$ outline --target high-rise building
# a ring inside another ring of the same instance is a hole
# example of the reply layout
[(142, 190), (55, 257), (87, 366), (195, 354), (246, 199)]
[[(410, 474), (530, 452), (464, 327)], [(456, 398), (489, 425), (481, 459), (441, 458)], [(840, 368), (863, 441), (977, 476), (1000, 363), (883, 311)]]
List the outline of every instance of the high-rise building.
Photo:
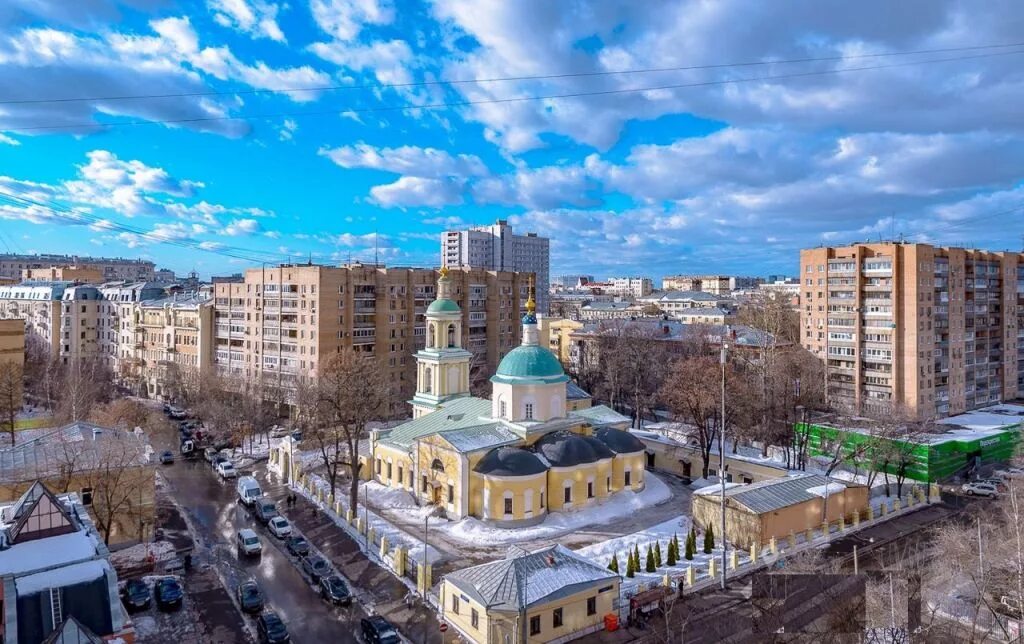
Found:
[(127, 258), (110, 258), (49, 254), (9, 254), (0, 254), (0, 277), (21, 278), (24, 269), (45, 269), (52, 266), (83, 265), (95, 268), (101, 271), (103, 280), (150, 281), (154, 279), (155, 264), (151, 261)]
[(651, 294), (653, 290), (653, 280), (648, 277), (638, 277), (610, 278), (608, 281), (611, 285), (608, 291), (616, 295), (625, 296), (635, 298), (644, 297)]
[(731, 293), (731, 277), (723, 275), (676, 275), (674, 276), (665, 276), (662, 280), (662, 290), (695, 291), (701, 291), (719, 295)]
[(1018, 284), (1024, 285), (1024, 262), (1021, 254), (905, 243), (886, 242), (806, 249), (801, 252), (801, 344), (826, 362), (828, 397), (833, 406), (853, 413), (878, 415), (905, 412), (922, 419), (942, 417), (1016, 398), (1024, 384), (1019, 379), (1024, 370), (1018, 362), (1018, 311), (1024, 303), (1024, 293), (1018, 294)]
[(549, 300), (550, 246), (549, 239), (537, 236), (535, 232), (524, 235), (515, 235), (506, 220), (499, 220), (494, 225), (470, 228), (465, 230), (443, 232), (441, 240), (441, 262), (443, 267), (498, 271), (506, 271), (536, 274), (537, 307), (543, 314), (548, 314)]
[[(415, 392), (417, 369), (413, 353), (426, 347), (427, 327), (425, 313), (436, 297), (437, 271), (430, 269), (390, 268), (374, 265), (352, 264), (343, 266), (285, 265), (247, 270), (241, 280), (215, 280), (213, 364), (221, 374), (245, 378), (262, 377), (285, 389), (293, 387), (298, 376), (315, 374), (321, 359), (346, 347), (378, 356), (396, 389), (395, 414), (404, 414)], [(527, 295), (527, 276), (516, 273), (468, 269), (448, 271), (448, 287), (452, 298), (461, 308), (461, 346), (470, 352), (470, 387), (486, 388), (487, 376), (495, 370), (501, 358), (518, 344), (521, 303)]]

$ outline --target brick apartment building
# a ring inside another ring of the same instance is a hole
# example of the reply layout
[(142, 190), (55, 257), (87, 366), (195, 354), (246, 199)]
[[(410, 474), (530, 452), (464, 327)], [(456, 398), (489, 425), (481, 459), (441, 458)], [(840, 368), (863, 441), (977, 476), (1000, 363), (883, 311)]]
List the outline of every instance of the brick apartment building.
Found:
[[(321, 359), (348, 346), (381, 358), (396, 387), (395, 413), (405, 413), (406, 403), (415, 393), (416, 363), (412, 354), (425, 346), (425, 310), (435, 297), (438, 272), (432, 269), (390, 268), (373, 265), (355, 264), (342, 266), (290, 265), (248, 269), (241, 279), (214, 280), (213, 366), (222, 374), (248, 378), (276, 375), (276, 384), (287, 389), (294, 386), (297, 376), (315, 374)], [(466, 348), (474, 354), (470, 377), (474, 387), (484, 387), (503, 356), (519, 344), (522, 303), (527, 296), (528, 276), (520, 273), (481, 270), (456, 269), (449, 272), (453, 293), (461, 308), (466, 335)]]
[(800, 255), (801, 309), (801, 344), (826, 362), (828, 398), (833, 406), (855, 414), (883, 415), (902, 408), (921, 418), (942, 417), (1016, 398), (1023, 386), (1024, 356), (1018, 354), (1019, 311), (1024, 304), (1024, 263), (1019, 253), (933, 246), (925, 244), (884, 242), (806, 249)]

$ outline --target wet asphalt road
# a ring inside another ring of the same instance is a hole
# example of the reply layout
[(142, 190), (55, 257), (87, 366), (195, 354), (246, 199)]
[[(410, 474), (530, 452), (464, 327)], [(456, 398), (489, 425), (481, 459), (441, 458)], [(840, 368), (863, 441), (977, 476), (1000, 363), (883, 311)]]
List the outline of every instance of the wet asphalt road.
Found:
[[(171, 487), (171, 493), (190, 518), (201, 559), (207, 559), (222, 576), (229, 592), (233, 594), (238, 583), (250, 578), (255, 579), (264, 593), (268, 607), (278, 612), (286, 624), (296, 644), (320, 642), (353, 642), (363, 610), (354, 602), (351, 608), (333, 607), (324, 602), (280, 542), (252, 517), (244, 506), (237, 502), (233, 480), (223, 481), (201, 457), (189, 460), (179, 460), (161, 470)], [(263, 554), (257, 558), (239, 556), (234, 545), (236, 532), (243, 527), (254, 528), (263, 543)], [(246, 617), (251, 630), (255, 635), (255, 619)], [(261, 476), (261, 486), (269, 485)]]

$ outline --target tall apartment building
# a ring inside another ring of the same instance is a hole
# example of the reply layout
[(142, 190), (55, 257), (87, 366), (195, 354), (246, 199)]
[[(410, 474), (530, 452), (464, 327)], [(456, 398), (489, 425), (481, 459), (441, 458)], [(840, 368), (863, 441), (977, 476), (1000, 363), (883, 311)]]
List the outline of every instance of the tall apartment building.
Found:
[(175, 395), (171, 388), (178, 374), (189, 371), (200, 377), (213, 367), (213, 300), (200, 292), (140, 301), (134, 308), (132, 324), (134, 337), (132, 358), (139, 369), (138, 381), (149, 397), (164, 398)]
[[(299, 375), (315, 375), (321, 359), (346, 347), (378, 356), (384, 363), (397, 392), (394, 412), (404, 414), (416, 388), (416, 364), (411, 354), (425, 346), (425, 310), (435, 298), (438, 273), (432, 269), (388, 268), (372, 265), (353, 264), (344, 266), (288, 265), (246, 270), (243, 279), (214, 280), (213, 364), (221, 374), (247, 378), (264, 377), (286, 389), (293, 386)], [(459, 303), (463, 317), (465, 346), (474, 356), (471, 365), (471, 386), (486, 387), (487, 379), (507, 352), (519, 344), (521, 303), (527, 296), (528, 276), (510, 272), (458, 269), (449, 272), (454, 299)]]
[(36, 338), (48, 348), (51, 355), (59, 355), (61, 350), (61, 330), (62, 300), (65, 290), (74, 284), (63, 282), (41, 283), (17, 284), (0, 286), (0, 319), (19, 319), (24, 321), (26, 342), (31, 338)]
[(722, 275), (677, 275), (675, 276), (667, 276), (662, 279), (662, 290), (669, 291), (673, 290), (686, 291), (701, 291), (719, 295), (728, 295), (731, 291), (731, 277)]
[(892, 242), (806, 249), (801, 252), (801, 343), (826, 362), (828, 397), (834, 406), (854, 413), (883, 414), (902, 408), (923, 419), (946, 416), (1012, 399), (1024, 388), (1024, 355), (1018, 355), (1019, 311), (1024, 311), (1024, 266), (1021, 254)]
[(23, 269), (44, 269), (54, 266), (77, 265), (87, 265), (100, 270), (104, 280), (153, 281), (155, 266), (153, 262), (145, 260), (126, 258), (111, 258), (47, 254), (8, 254), (0, 254), (0, 277), (7, 277), (21, 279)]
[(646, 277), (632, 277), (616, 278), (614, 277), (607, 280), (610, 285), (608, 291), (616, 295), (626, 296), (634, 298), (644, 297), (651, 294), (653, 290), (653, 279)]
[(538, 310), (546, 315), (549, 311), (550, 249), (549, 239), (537, 236), (535, 232), (524, 235), (515, 235), (506, 220), (499, 220), (493, 225), (442, 233), (441, 244), (441, 265), (451, 269), (460, 268), (482, 270), (535, 273)]

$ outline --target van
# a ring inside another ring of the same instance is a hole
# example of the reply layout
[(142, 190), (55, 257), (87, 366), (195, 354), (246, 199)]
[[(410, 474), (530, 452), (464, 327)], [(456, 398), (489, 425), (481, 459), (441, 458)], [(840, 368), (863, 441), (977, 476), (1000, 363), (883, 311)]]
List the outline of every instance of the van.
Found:
[(262, 551), (262, 545), (255, 531), (249, 528), (243, 528), (237, 532), (236, 539), (238, 550), (240, 554), (249, 555), (259, 555)]
[(258, 483), (254, 477), (250, 476), (245, 476), (238, 479), (236, 489), (239, 501), (245, 505), (251, 506), (254, 500), (263, 495), (262, 491)]

